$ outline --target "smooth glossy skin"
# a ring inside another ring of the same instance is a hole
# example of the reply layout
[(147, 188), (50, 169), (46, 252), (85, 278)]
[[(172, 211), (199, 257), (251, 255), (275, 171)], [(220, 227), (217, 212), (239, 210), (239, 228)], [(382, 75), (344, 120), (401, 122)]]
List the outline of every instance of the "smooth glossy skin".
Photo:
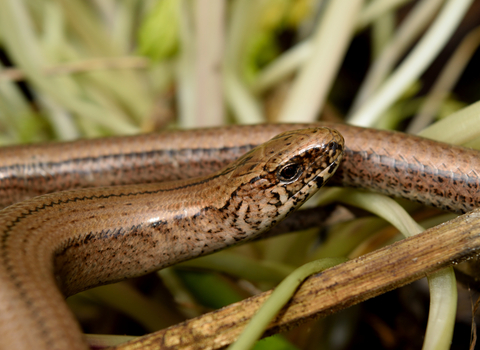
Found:
[(466, 212), (480, 205), (480, 177), (475, 169), (480, 169), (480, 155), (478, 151), (450, 145), (396, 132), (367, 129), (342, 124), (323, 123), (319, 124), (280, 124), (224, 127), (218, 128), (126, 137), (80, 141), (68, 143), (11, 147), (0, 149), (0, 207), (40, 194), (81, 187), (103, 186), (165, 181), (206, 175), (223, 167), (257, 145), (284, 131), (310, 127), (327, 126), (339, 130), (346, 139), (345, 158), (330, 184), (362, 188), (404, 198), (451, 211)]
[(254, 238), (277, 223), (307, 200), (334, 172), (343, 157), (343, 138), (336, 131), (326, 128), (312, 128), (285, 132), (244, 155), (222, 170), (209, 176), (173, 182), (88, 189), (54, 193), (10, 206), (0, 213), (0, 349), (87, 349), (78, 325), (65, 304), (63, 297), (91, 287), (141, 275), (166, 266)]
[[(36, 195), (73, 188), (162, 181), (206, 175), (223, 167), (257, 145), (283, 131), (322, 125), (333, 127), (342, 133), (346, 142), (344, 159), (329, 183), (373, 190), (458, 212), (465, 212), (479, 206), (479, 177), (475, 169), (480, 169), (480, 153), (474, 150), (453, 146), (400, 133), (360, 128), (341, 124), (324, 123), (320, 124), (296, 124), (240, 126), (136, 136), (27, 146), (0, 148), (0, 206), (5, 206)], [(4, 334), (19, 328), (27, 329), (34, 333), (36, 325), (27, 323), (36, 318), (22, 311), (18, 318), (7, 319), (7, 328), (0, 327), (0, 339), (4, 339)], [(72, 215), (79, 217), (76, 223), (101, 227), (94, 221), (110, 214), (101, 207), (91, 209), (94, 214), (80, 219), (80, 212), (75, 212), (74, 202), (68, 202), (73, 209)], [(62, 227), (63, 213), (55, 210), (60, 206), (44, 207), (52, 216), (36, 227), (46, 230)], [(52, 300), (46, 298), (41, 310), (49, 310), (47, 316), (66, 313), (62, 296), (56, 296)], [(69, 329), (74, 333), (68, 339), (79, 337), (78, 328), (68, 316), (60, 327), (61, 333), (52, 336), (66, 336)], [(18, 298), (11, 299), (0, 292), (0, 318), (8, 308), (17, 308)], [(33, 201), (7, 209), (6, 213), (29, 213)], [(20, 278), (26, 283), (35, 283), (35, 276), (29, 277), (20, 273)], [(95, 200), (98, 190), (84, 191)], [(80, 254), (87, 253), (79, 249), (76, 254), (81, 262), (85, 257)], [(62, 264), (67, 264), (67, 255), (56, 259)], [(39, 242), (46, 245), (55, 241), (55, 237)], [(0, 278), (4, 278), (4, 270), (0, 270)], [(91, 281), (85, 283), (93, 285), (98, 282)], [(48, 198), (60, 198), (58, 194)], [(121, 217), (119, 225), (126, 220)], [(38, 288), (40, 293), (44, 293), (43, 288)], [(0, 279), (0, 287), (5, 284)], [(46, 321), (46, 327), (52, 326)]]

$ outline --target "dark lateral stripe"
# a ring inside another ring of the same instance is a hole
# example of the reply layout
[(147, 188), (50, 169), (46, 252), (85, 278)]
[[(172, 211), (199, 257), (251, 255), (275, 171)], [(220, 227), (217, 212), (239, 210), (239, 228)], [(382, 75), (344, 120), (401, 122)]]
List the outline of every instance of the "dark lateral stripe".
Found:
[[(3, 172), (7, 173), (11, 171), (18, 171), (18, 169), (23, 169), (27, 167), (35, 167), (38, 165), (42, 165), (42, 169), (49, 168), (58, 168), (64, 166), (81, 165), (85, 163), (91, 167), (93, 163), (101, 163), (108, 160), (113, 160), (118, 161), (128, 159), (137, 159), (146, 157), (151, 158), (162, 156), (166, 156), (172, 159), (182, 154), (189, 154), (193, 157), (199, 157), (203, 155), (220, 154), (220, 153), (235, 152), (242, 153), (250, 150), (259, 145), (257, 144), (247, 144), (238, 146), (217, 148), (207, 148), (163, 149), (141, 152), (122, 153), (103, 155), (95, 157), (90, 157), (75, 158), (54, 162), (42, 162), (18, 163), (7, 166), (0, 167), (0, 173)], [(86, 171), (75, 170), (76, 173), (86, 173)]]

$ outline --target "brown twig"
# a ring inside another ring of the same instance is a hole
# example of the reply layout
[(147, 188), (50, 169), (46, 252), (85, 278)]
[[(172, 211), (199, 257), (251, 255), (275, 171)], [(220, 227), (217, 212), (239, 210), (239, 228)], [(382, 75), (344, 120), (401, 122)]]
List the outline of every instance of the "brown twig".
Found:
[[(480, 209), (469, 213), (417, 235), (327, 270), (306, 280), (289, 303), (270, 325), (265, 335), (269, 335), (289, 329), (309, 319), (325, 316), (424, 277), (428, 274), (477, 254), (480, 250)], [(137, 339), (113, 348), (121, 350), (141, 349), (145, 350), (162, 349), (218, 349), (226, 346), (235, 340), (253, 315), (269, 295), (269, 291), (224, 308), (187, 321), (169, 328)]]

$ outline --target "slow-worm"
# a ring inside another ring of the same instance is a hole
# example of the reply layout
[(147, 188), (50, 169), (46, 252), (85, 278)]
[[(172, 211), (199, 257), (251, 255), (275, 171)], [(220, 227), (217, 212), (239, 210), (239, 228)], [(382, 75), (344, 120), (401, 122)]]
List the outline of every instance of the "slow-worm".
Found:
[(64, 295), (70, 295), (91, 287), (141, 275), (199, 255), (206, 254), (243, 241), (251, 240), (280, 221), (315, 193), (333, 174), (342, 158), (344, 145), (342, 136), (334, 130), (327, 128), (311, 128), (284, 132), (250, 151), (220, 171), (204, 177), (162, 183), (109, 187), (58, 192), (9, 206), (0, 213), (0, 349), (87, 349), (79, 327), (63, 301)]
[[(149, 135), (82, 141), (69, 143), (11, 147), (0, 149), (0, 200), (4, 206), (20, 200), (44, 193), (80, 187), (103, 186), (162, 181), (195, 176), (204, 176), (223, 167), (257, 145), (284, 131), (318, 126), (318, 124), (295, 124), (289, 125), (274, 125), (240, 126)], [(359, 128), (346, 125), (322, 123), (340, 131), (345, 138), (346, 146), (344, 159), (330, 183), (373, 190), (458, 212), (466, 212), (478, 206), (479, 179), (475, 169), (480, 169), (480, 152), (399, 133)], [(35, 231), (47, 231), (56, 225), (56, 220), (64, 216), (62, 210), (74, 202), (62, 203), (49, 207), (44, 201), (54, 197), (41, 197), (32, 202), (27, 202), (4, 210), (0, 217), (12, 220), (12, 211), (20, 218), (27, 213), (27, 207), (36, 204), (52, 214), (31, 224), (28, 229)], [(83, 273), (78, 273), (74, 261), (68, 260), (67, 255), (56, 258), (57, 273), (78, 277), (74, 284), (60, 282), (67, 295), (95, 284)], [(98, 257), (93, 243), (102, 245), (96, 230), (87, 240), (87, 244), (78, 245), (78, 256), (80, 262)], [(44, 300), (39, 302), (41, 310), (49, 310), (52, 319), (57, 313), (66, 312), (59, 295), (54, 301)], [(88, 221), (102, 227), (98, 216), (87, 214), (74, 213), (76, 226)], [(1, 295), (0, 300), (0, 318), (8, 306), (19, 301), (18, 295), (11, 298)], [(37, 339), (53, 337), (67, 338), (64, 325), (59, 325), (60, 333), (43, 332)], [(137, 256), (140, 248), (132, 246), (137, 237), (119, 247), (117, 258), (131, 247)], [(26, 272), (18, 273), (18, 277), (28, 286), (39, 272), (35, 270), (29, 276)], [(98, 189), (85, 190), (95, 201), (103, 199)], [(113, 261), (98, 261), (94, 268), (103, 269), (100, 265), (115, 268)], [(34, 316), (11, 312), (14, 322)], [(17, 324), (17, 327), (41, 332), (37, 325)], [(0, 326), (0, 340), (12, 328)], [(4, 256), (11, 251), (2, 245), (0, 252)], [(130, 275), (122, 270), (122, 274), (114, 278), (125, 278)], [(117, 224), (125, 221), (120, 212)], [(73, 327), (76, 339), (80, 338), (77, 329)], [(46, 245), (55, 243), (55, 238), (50, 238)], [(209, 239), (202, 230), (201, 239)], [(144, 260), (152, 260), (152, 256), (147, 255)], [(111, 230), (103, 235), (113, 235)], [(106, 209), (98, 207), (99, 211)]]

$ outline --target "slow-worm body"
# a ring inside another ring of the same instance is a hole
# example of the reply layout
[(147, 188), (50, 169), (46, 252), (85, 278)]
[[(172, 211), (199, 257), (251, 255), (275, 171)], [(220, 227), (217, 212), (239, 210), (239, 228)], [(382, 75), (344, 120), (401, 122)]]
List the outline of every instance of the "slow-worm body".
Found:
[(161, 183), (85, 189), (53, 193), (10, 206), (0, 213), (0, 349), (87, 349), (77, 324), (64, 302), (63, 297), (91, 287), (141, 275), (172, 264), (244, 241), (251, 240), (277, 223), (307, 200), (335, 171), (343, 156), (343, 137), (337, 132), (328, 128), (311, 128), (284, 132), (250, 151), (216, 173), (192, 179)]
[[(282, 132), (296, 129), (318, 127), (320, 124), (286, 124), (225, 127), (211, 129), (72, 142), (68, 143), (9, 147), (0, 149), (0, 204), (4, 206), (40, 194), (74, 188), (145, 183), (204, 176), (220, 169), (261, 143)], [(476, 170), (480, 168), (480, 152), (400, 133), (359, 128), (347, 125), (323, 123), (340, 131), (345, 139), (345, 156), (330, 183), (367, 189), (405, 198), (456, 212), (465, 212), (479, 206), (479, 177)], [(83, 267), (88, 261), (93, 272), (123, 266), (117, 262), (129, 248), (139, 258), (137, 266), (151, 266), (152, 256), (148, 254), (140, 258), (142, 236), (134, 236), (117, 245), (114, 260), (105, 259), (92, 248), (98, 244), (104, 252), (102, 237), (124, 238), (126, 231), (115, 231), (100, 223), (113, 219), (120, 228), (127, 220), (123, 210), (128, 207), (134, 213), (150, 208), (140, 195), (128, 196), (125, 205), (112, 208), (100, 203), (109, 199), (114, 201), (122, 196), (107, 197), (103, 190), (91, 189), (80, 193), (94, 203), (83, 215), (75, 211), (75, 205), (82, 201), (78, 199), (65, 200), (63, 196), (72, 196), (73, 192), (42, 197), (5, 209), (1, 215), (4, 225), (6, 221), (25, 223), (24, 216), (28, 217), (40, 207), (42, 215), (25, 227), (14, 225), (16, 231), (29, 230), (36, 233), (54, 232), (68, 220), (73, 227), (84, 225), (98, 229), (94, 234), (85, 236), (85, 242), (68, 242), (79, 245), (74, 256)], [(38, 332), (35, 339), (50, 339), (55, 346), (63, 341), (82, 342), (76, 326), (57, 324), (58, 332), (38, 328), (33, 314), (12, 311), (16, 303), (27, 302), (17, 295), (1, 294), (8, 263), (2, 262), (0, 268), (0, 318), (6, 313), (11, 318), (0, 325), (0, 339), (11, 333), (12, 327), (28, 329), (31, 333)], [(64, 293), (69, 294), (101, 282), (89, 280), (90, 273), (81, 272), (69, 254), (58, 255), (55, 266), (63, 266), (56, 274), (65, 275), (72, 280), (60, 283)], [(66, 313), (61, 294), (50, 300), (41, 300), (32, 295), (42, 312), (48, 311), (48, 319), (57, 319)], [(44, 281), (39, 281), (40, 272), (35, 270), (33, 275), (21, 270), (13, 273), (30, 293), (32, 289), (44, 294)], [(28, 258), (32, 252), (23, 245), (28, 241), (29, 249), (35, 250), (37, 246), (57, 243), (56, 235), (37, 241), (19, 235), (17, 249), (23, 250)], [(171, 235), (177, 238), (163, 243), (174, 261), (178, 261), (195, 255), (170, 249), (180, 236)], [(8, 256), (13, 249), (4, 245), (13, 235), (6, 235), (3, 227), (1, 254)], [(200, 230), (198, 238), (212, 251), (216, 249), (208, 240), (205, 230)], [(123, 268), (112, 280), (131, 276)], [(136, 191), (151, 191), (156, 185), (139, 186)], [(134, 209), (137, 200), (143, 203), (143, 209)], [(246, 212), (241, 206), (237, 208), (242, 216)], [(66, 329), (73, 329), (73, 335), (68, 335)], [(215, 188), (220, 192), (223, 184)], [(158, 219), (157, 227), (163, 227)]]

